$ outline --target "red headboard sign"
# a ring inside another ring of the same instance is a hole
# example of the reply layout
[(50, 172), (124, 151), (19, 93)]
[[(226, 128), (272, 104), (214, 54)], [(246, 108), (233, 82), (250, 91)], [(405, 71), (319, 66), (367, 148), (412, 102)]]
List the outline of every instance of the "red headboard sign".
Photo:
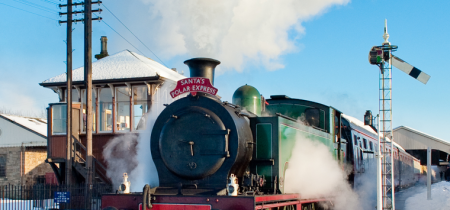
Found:
[(212, 95), (216, 95), (218, 91), (218, 89), (214, 88), (211, 84), (210, 80), (208, 78), (198, 77), (193, 77), (184, 79), (178, 81), (177, 84), (176, 88), (172, 91), (170, 93), (171, 97), (174, 98), (182, 94), (187, 92), (191, 92), (193, 94), (191, 95), (196, 95), (197, 92), (202, 92), (207, 93)]

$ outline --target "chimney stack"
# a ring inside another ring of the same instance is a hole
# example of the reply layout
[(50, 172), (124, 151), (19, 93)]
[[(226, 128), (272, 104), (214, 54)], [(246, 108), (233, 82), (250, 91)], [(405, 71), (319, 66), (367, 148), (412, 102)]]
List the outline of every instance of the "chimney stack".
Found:
[(100, 40), (101, 40), (101, 50), (100, 54), (95, 55), (95, 57), (98, 61), (99, 60), (103, 58), (108, 56), (109, 55), (107, 51), (107, 38), (106, 36), (102, 36)]
[(202, 77), (210, 79), (211, 82), (213, 86), (214, 84), (214, 77), (215, 67), (220, 64), (220, 61), (214, 59), (208, 58), (192, 58), (194, 59), (187, 60), (183, 63), (189, 66), (190, 72), (190, 77)]

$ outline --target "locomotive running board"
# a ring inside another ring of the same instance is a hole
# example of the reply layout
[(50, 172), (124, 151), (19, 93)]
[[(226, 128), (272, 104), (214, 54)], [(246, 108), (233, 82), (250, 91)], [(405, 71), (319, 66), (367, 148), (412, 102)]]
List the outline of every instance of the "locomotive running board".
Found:
[[(153, 204), (151, 209), (147, 208), (145, 209), (148, 210), (211, 210), (211, 205), (205, 205), (187, 204)], [(142, 206), (142, 202), (140, 205), (139, 203), (139, 210), (143, 210)]]

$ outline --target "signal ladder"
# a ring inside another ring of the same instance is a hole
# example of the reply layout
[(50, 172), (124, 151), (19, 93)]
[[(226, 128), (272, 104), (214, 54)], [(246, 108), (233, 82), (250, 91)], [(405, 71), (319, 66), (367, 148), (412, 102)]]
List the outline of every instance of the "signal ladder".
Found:
[[(392, 68), (392, 59), (390, 59), (386, 62), (383, 62), (380, 67), (379, 94), (379, 103), (380, 123), (379, 127), (380, 131), (380, 139), (382, 159), (381, 161), (382, 177), (382, 193), (383, 199), (382, 210), (394, 210), (394, 185), (393, 168), (393, 145), (392, 140), (388, 140), (387, 137), (393, 137), (392, 130)], [(395, 47), (391, 47), (390, 43), (386, 43), (382, 46), (383, 50), (389, 50), (389, 57), (392, 51), (396, 49)]]

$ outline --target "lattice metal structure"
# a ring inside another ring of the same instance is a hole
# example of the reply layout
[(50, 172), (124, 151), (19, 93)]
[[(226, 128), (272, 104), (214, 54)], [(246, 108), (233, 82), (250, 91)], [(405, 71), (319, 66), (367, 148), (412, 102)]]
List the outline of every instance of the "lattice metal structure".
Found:
[[(388, 139), (387, 136), (393, 137), (392, 110), (392, 70), (391, 59), (382, 63), (380, 67), (379, 94), (379, 109), (380, 123), (379, 127), (381, 152), (381, 161), (382, 201), (382, 209), (395, 209), (394, 175), (393, 146), (393, 139)], [(390, 52), (393, 51), (389, 43), (384, 43), (383, 47)]]
[(426, 84), (431, 77), (417, 68), (407, 63), (401, 59), (393, 55), (392, 52), (396, 51), (398, 47), (390, 44), (388, 40), (389, 36), (387, 29), (387, 21), (385, 20), (384, 36), (383, 34), (384, 41), (381, 46), (374, 46), (369, 53), (369, 61), (372, 65), (376, 65), (380, 67), (379, 88), (379, 124), (378, 129), (379, 135), (377, 171), (377, 210), (395, 210), (395, 196), (394, 159), (393, 118), (392, 105), (392, 66), (394, 66), (412, 77), (425, 84)]

